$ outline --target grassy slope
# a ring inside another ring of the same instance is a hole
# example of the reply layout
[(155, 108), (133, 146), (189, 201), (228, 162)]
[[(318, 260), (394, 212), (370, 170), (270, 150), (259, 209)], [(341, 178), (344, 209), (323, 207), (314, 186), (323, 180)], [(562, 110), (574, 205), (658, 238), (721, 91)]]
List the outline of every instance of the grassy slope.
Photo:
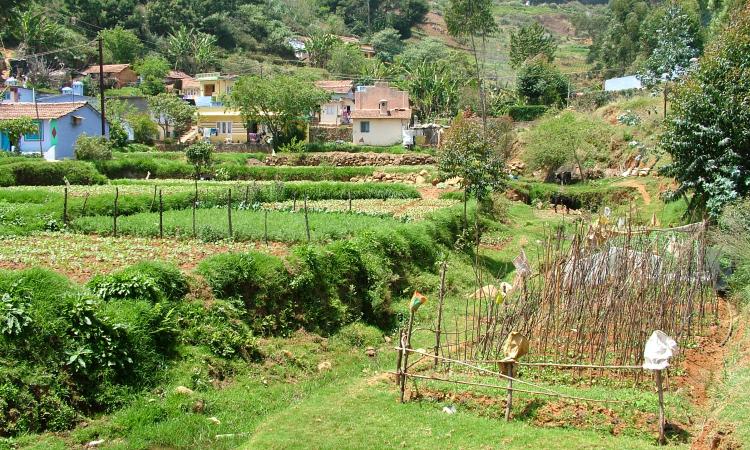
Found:
[[(267, 357), (263, 363), (249, 365), (241, 361), (225, 362), (196, 347), (183, 347), (181, 357), (165, 376), (161, 388), (140, 396), (129, 406), (110, 415), (89, 421), (89, 425), (67, 433), (22, 437), (14, 442), (29, 448), (63, 448), (97, 439), (105, 439), (104, 448), (132, 449), (151, 448), (388, 448), (404, 446), (410, 448), (472, 448), (487, 447), (536, 448), (553, 446), (560, 448), (643, 448), (653, 446), (653, 436), (636, 427), (617, 436), (610, 435), (611, 424), (596, 410), (591, 411), (581, 430), (574, 427), (550, 428), (532, 426), (533, 415), (506, 424), (497, 417), (497, 411), (469, 405), (459, 405), (459, 413), (450, 416), (440, 412), (445, 403), (426, 400), (398, 404), (396, 387), (383, 376), (383, 372), (394, 369), (392, 344), (380, 342), (377, 358), (366, 358), (362, 350), (336, 338), (325, 340), (306, 335), (297, 335), (288, 339), (271, 339), (261, 345)], [(517, 254), (521, 240), (532, 241), (542, 237), (546, 228), (562, 221), (572, 222), (576, 216), (556, 215), (514, 202), (509, 209), (510, 225), (500, 225), (490, 234), (508, 243), (501, 248), (484, 249), (485, 262), (491, 272), (501, 277), (508, 272), (511, 259)], [(653, 413), (653, 393), (618, 386), (588, 389), (561, 385), (560, 378), (542, 378), (538, 380), (561, 391), (597, 398), (639, 399), (637, 409)], [(463, 295), (472, 288), (473, 276), (467, 259), (453, 255), (448, 279), (449, 293), (446, 313), (450, 317), (460, 314)], [(671, 394), (667, 396), (670, 417), (682, 419), (689, 409), (682, 398)], [(434, 299), (438, 281), (436, 276), (428, 274), (411, 281)], [(435, 317), (436, 304), (432, 301), (420, 310), (420, 322), (427, 324)], [(173, 393), (178, 384), (196, 390), (191, 397)], [(515, 414), (519, 414), (530, 399), (519, 394)], [(429, 347), (429, 336), (415, 337), (415, 345)], [(331, 362), (332, 370), (319, 372), (316, 366), (323, 361)], [(203, 412), (194, 412), (193, 407), (199, 399), (206, 405)], [(212, 386), (212, 380), (220, 379), (219, 372), (227, 379)], [(208, 417), (216, 417), (221, 424), (212, 424)], [(616, 408), (621, 417), (628, 414)]]

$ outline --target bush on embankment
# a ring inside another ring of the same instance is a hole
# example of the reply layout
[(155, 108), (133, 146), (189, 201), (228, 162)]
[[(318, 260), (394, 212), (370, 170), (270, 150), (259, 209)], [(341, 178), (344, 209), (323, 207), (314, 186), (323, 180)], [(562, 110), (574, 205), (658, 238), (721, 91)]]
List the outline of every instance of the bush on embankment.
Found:
[(70, 184), (87, 185), (106, 183), (107, 179), (90, 163), (82, 161), (70, 161), (48, 162), (41, 159), (19, 158), (8, 158), (0, 167), (0, 186), (31, 186), (64, 185), (66, 179)]
[(359, 320), (383, 327), (390, 325), (392, 318), (391, 299), (408, 287), (409, 277), (420, 271), (431, 270), (437, 260), (441, 246), (451, 246), (461, 230), (461, 214), (458, 208), (436, 213), (429, 221), (379, 230), (367, 230), (347, 240), (335, 241), (323, 247), (308, 245), (296, 247), (285, 263), (282, 259), (258, 253), (225, 254), (206, 259), (199, 265), (198, 272), (205, 279), (217, 298), (242, 300), (247, 313), (247, 319), (254, 331), (264, 334), (284, 334), (300, 327), (327, 334), (346, 324)]
[(547, 183), (512, 181), (508, 183), (508, 188), (515, 190), (530, 204), (534, 204), (538, 202), (550, 203), (555, 195), (568, 197), (585, 209), (595, 211), (604, 206), (621, 204), (634, 196), (634, 188), (625, 186), (600, 185), (585, 183), (563, 186)]

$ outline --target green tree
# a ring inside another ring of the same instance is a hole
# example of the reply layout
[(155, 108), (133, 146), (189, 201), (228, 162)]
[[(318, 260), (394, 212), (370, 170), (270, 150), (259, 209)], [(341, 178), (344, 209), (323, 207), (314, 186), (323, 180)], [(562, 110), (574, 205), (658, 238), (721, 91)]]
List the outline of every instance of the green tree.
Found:
[(0, 132), (6, 135), (11, 145), (15, 147), (16, 151), (20, 153), (20, 141), (23, 135), (38, 132), (38, 126), (35, 121), (27, 117), (20, 117), (18, 118), (0, 120)]
[(521, 66), (525, 61), (538, 55), (544, 55), (550, 62), (554, 61), (557, 44), (553, 36), (541, 25), (535, 21), (533, 24), (521, 27), (517, 33), (511, 32), (510, 39), (510, 61), (512, 67), (517, 68)]
[[(79, 136), (76, 141), (74, 147), (75, 159), (87, 161), (95, 161), (112, 159), (112, 147), (105, 137), (97, 136), (89, 136), (84, 133)], [(112, 128), (110, 128), (110, 133), (112, 132)]]
[(487, 199), (492, 191), (502, 186), (505, 176), (503, 171), (504, 163), (507, 157), (513, 140), (512, 135), (512, 124), (509, 120), (501, 119), (495, 119), (491, 121), (484, 127), (474, 120), (458, 115), (444, 135), (438, 155), (438, 166), (441, 172), (450, 177), (461, 177), (463, 181), (463, 186), (467, 193), (475, 195), (480, 203)]
[(384, 28), (373, 35), (370, 39), (370, 43), (373, 47), (376, 53), (376, 55), (381, 61), (388, 62), (392, 62), (396, 56), (404, 50), (404, 44), (398, 31), (393, 28)]
[(698, 212), (706, 211), (713, 217), (718, 217), (724, 206), (750, 193), (750, 109), (747, 102), (750, 97), (750, 78), (747, 73), (750, 62), (750, 6), (746, 6), (738, 16), (707, 49), (699, 64), (674, 91), (671, 115), (661, 140), (662, 147), (672, 156), (672, 163), (664, 168), (664, 173), (675, 178), (680, 185), (667, 197), (671, 199), (687, 198), (690, 202), (689, 211)]
[(448, 32), (453, 36), (459, 38), (469, 38), (474, 59), (477, 90), (479, 95), (483, 122), (486, 126), (486, 106), (483, 85), (483, 65), (480, 61), (477, 45), (476, 38), (480, 36), (484, 49), (487, 36), (496, 32), (498, 28), (493, 16), (491, 0), (450, 0), (449, 6), (446, 12), (445, 17)]
[(544, 56), (540, 55), (525, 62), (519, 71), (517, 81), (517, 90), (518, 94), (531, 104), (554, 105), (562, 105), (567, 96), (568, 84), (567, 78), (553, 65), (546, 61)]
[(216, 61), (216, 37), (205, 33), (199, 32), (192, 28), (188, 28), (183, 25), (178, 29), (166, 37), (166, 53), (174, 69), (192, 73), (207, 70), (215, 66)]
[(133, 63), (140, 57), (143, 52), (143, 44), (136, 34), (129, 30), (126, 30), (120, 26), (116, 26), (115, 28), (103, 30), (100, 33), (103, 40), (103, 44), (106, 54), (105, 60), (114, 63)]
[(323, 67), (327, 64), (331, 57), (331, 54), (335, 47), (342, 43), (338, 37), (330, 34), (313, 34), (305, 44), (305, 49), (307, 53), (311, 64), (315, 67)]
[(175, 95), (167, 93), (162, 93), (148, 98), (149, 108), (157, 123), (163, 130), (165, 137), (170, 137), (170, 127), (176, 136), (182, 135), (188, 128), (192, 121), (195, 114), (196, 108)]
[(402, 66), (402, 79), (396, 84), (402, 89), (408, 91), (416, 115), (423, 122), (430, 122), (439, 117), (453, 117), (457, 114), (461, 91), (461, 87), (465, 85), (465, 79), (457, 75), (450, 66), (442, 63), (429, 63), (425, 62), (414, 66)]
[(628, 67), (633, 63), (641, 52), (641, 44), (642, 40), (641, 27), (650, 12), (649, 2), (642, 0), (611, 0), (609, 6), (611, 18), (605, 33), (595, 37), (588, 59), (598, 66), (612, 69), (619, 72)]
[(214, 147), (209, 141), (199, 141), (189, 146), (186, 150), (186, 157), (189, 163), (194, 166), (196, 180), (200, 179), (203, 169), (209, 168), (212, 163), (212, 158)]
[(366, 59), (357, 45), (346, 43), (342, 43), (334, 47), (330, 54), (330, 57), (325, 67), (332, 75), (355, 76), (361, 73), (367, 63)]
[(162, 57), (157, 55), (150, 55), (138, 61), (134, 68), (142, 80), (140, 87), (144, 94), (149, 95), (156, 95), (165, 91), (164, 79), (169, 72), (170, 67), (168, 61)]
[(129, 117), (128, 122), (133, 129), (134, 137), (134, 142), (149, 145), (153, 144), (154, 140), (158, 135), (158, 127), (149, 114), (135, 114)]
[(37, 7), (33, 7), (21, 13), (18, 17), (15, 27), (11, 28), (12, 34), (19, 42), (18, 52), (20, 55), (29, 54), (33, 54), (58, 48), (63, 44), (64, 27), (49, 19), (48, 14), (42, 9)]
[(598, 162), (606, 163), (608, 161), (610, 141), (614, 131), (608, 124), (571, 111), (565, 111), (557, 115), (549, 116), (542, 119), (526, 133), (523, 139), (527, 144), (524, 154), (524, 158), (531, 170), (546, 170), (546, 179), (551, 180), (556, 170), (565, 165), (570, 164), (578, 167), (581, 177), (585, 179), (586, 169), (590, 168)]
[(294, 135), (294, 128), (301, 122), (308, 120), (312, 112), (318, 109), (320, 105), (330, 99), (330, 94), (316, 87), (312, 82), (294, 76), (280, 75), (278, 76), (261, 78), (256, 76), (246, 76), (239, 79), (235, 84), (230, 95), (229, 104), (233, 107), (239, 109), (245, 122), (253, 122), (264, 124), (272, 134), (272, 145), (276, 149), (290, 140)]
[(680, 77), (687, 70), (691, 63), (691, 59), (697, 57), (699, 53), (700, 39), (690, 17), (679, 4), (671, 2), (659, 21), (655, 31), (656, 35), (656, 43), (652, 53), (645, 62), (640, 77), (646, 85), (652, 85), (658, 83), (664, 76), (667, 81)]

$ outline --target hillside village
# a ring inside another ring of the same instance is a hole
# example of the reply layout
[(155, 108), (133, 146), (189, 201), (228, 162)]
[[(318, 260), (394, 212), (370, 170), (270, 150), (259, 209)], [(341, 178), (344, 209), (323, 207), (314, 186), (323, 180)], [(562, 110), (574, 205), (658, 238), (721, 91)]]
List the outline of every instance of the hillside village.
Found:
[(750, 7), (745, 0), (552, 0), (222, 0), (214, 3), (191, 0), (61, 0), (55, 3), (9, 0), (0, 15), (0, 449), (125, 449), (646, 448), (737, 449), (750, 444), (750, 328), (750, 107)]

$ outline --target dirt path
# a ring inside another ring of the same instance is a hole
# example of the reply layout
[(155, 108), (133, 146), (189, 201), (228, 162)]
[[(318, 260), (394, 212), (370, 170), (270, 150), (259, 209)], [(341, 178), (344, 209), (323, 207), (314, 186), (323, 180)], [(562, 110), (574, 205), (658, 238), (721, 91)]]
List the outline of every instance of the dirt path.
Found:
[(638, 190), (643, 199), (645, 205), (651, 204), (651, 196), (643, 183), (639, 181), (635, 178), (629, 178), (625, 180), (614, 185), (617, 186), (632, 187)]

